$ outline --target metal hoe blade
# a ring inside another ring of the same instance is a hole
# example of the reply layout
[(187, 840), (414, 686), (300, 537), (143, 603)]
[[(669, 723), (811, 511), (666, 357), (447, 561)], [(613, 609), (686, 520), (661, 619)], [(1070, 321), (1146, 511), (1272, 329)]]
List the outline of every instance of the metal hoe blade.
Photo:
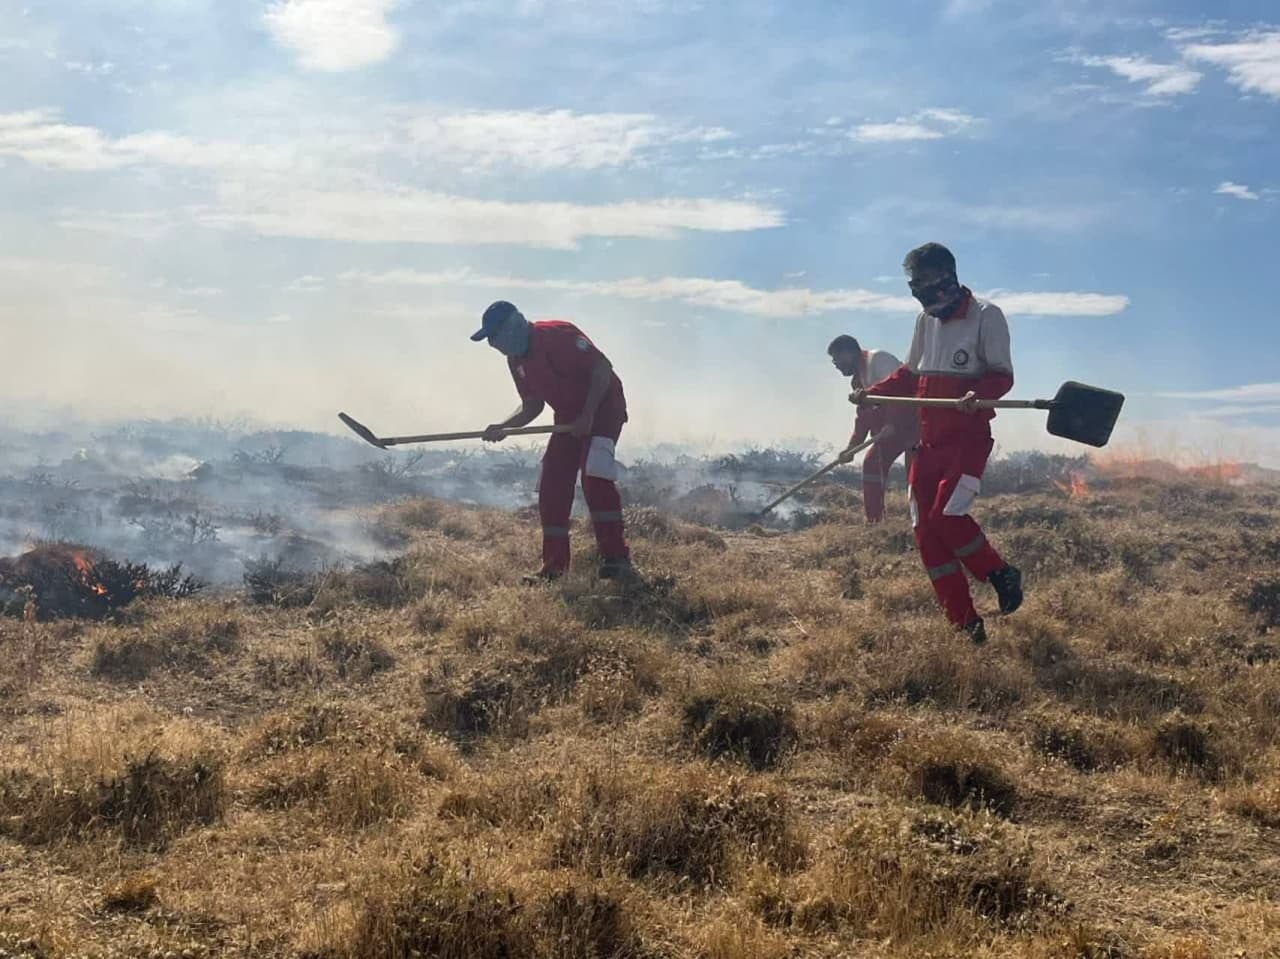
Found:
[(343, 412), (339, 412), (338, 416), (343, 423), (364, 440), (374, 446), (381, 449), (387, 449), (386, 444), (370, 430), (365, 426)]
[(1070, 381), (1061, 386), (1051, 404), (1046, 427), (1050, 434), (1096, 447), (1104, 447), (1110, 438), (1126, 397), (1119, 393)]

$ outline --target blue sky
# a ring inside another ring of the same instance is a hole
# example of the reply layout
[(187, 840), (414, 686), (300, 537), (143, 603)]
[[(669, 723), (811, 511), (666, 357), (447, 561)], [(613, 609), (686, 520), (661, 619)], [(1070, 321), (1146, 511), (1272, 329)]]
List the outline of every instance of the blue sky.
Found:
[[(1269, 259), (1280, 246), (1280, 16), (1264, 1), (1203, 3), (1070, 0), (909, 0), (899, 3), (648, 0), (235, 0), (79, 0), (0, 4), (0, 305), (10, 357), (0, 391), (14, 410), (69, 409), (82, 416), (246, 415), (267, 423), (333, 430), (343, 408), (388, 433), (481, 425), (507, 414), (515, 398), (499, 357), (466, 339), (488, 301), (511, 298), (531, 316), (572, 318), (599, 342), (624, 377), (633, 412), (627, 444), (840, 441), (852, 419), (844, 385), (825, 360), (825, 344), (840, 331), (902, 355), (914, 318), (899, 265), (910, 246), (939, 239), (957, 252), (962, 280), (1004, 306), (1011, 320), (1018, 397), (1050, 395), (1067, 378), (1123, 390), (1130, 398), (1116, 442), (1280, 462), (1280, 343)], [(1044, 436), (1042, 414), (1009, 414), (997, 420), (1001, 448), (1072, 449)]]

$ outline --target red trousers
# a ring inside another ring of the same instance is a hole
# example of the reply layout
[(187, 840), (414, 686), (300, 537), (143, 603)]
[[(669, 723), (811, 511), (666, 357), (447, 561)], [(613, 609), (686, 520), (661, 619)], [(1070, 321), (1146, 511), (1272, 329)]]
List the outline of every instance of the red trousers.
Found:
[(938, 598), (950, 621), (957, 626), (966, 625), (978, 617), (972, 601), (965, 569), (977, 580), (985, 581), (991, 573), (1004, 566), (1003, 560), (986, 539), (978, 524), (967, 513), (980, 488), (980, 480), (993, 445), (992, 437), (981, 434), (969, 435), (959, 434), (938, 443), (921, 445), (911, 466), (909, 479), (912, 519), (919, 551)]
[(583, 439), (564, 433), (553, 434), (544, 454), (539, 485), (539, 508), (543, 533), (543, 570), (559, 572), (567, 570), (570, 563), (569, 528), (578, 477), (581, 473), (583, 491), (591, 516), (599, 552), (604, 559), (629, 559), (629, 550), (624, 537), (621, 496), (616, 484), (616, 464), (612, 451), (622, 429), (619, 424), (616, 429)]
[(906, 465), (909, 474), (914, 457), (912, 451), (916, 438), (891, 435), (873, 445), (862, 461), (862, 489), (865, 515), (868, 522), (878, 524), (884, 517), (885, 491), (891, 467), (898, 457), (906, 452)]

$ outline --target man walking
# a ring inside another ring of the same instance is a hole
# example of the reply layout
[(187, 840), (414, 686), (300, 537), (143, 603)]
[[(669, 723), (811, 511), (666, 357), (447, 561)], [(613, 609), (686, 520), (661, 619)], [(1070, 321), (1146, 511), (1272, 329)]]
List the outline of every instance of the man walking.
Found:
[(484, 340), (508, 358), (508, 365), (522, 404), (509, 418), (486, 428), (485, 441), (500, 442), (505, 430), (529, 425), (550, 404), (557, 425), (569, 425), (572, 430), (553, 434), (544, 453), (538, 487), (543, 538), (542, 565), (539, 571), (523, 578), (529, 584), (557, 579), (567, 571), (570, 561), (569, 528), (577, 478), (580, 473), (601, 559), (600, 578), (617, 578), (632, 570), (624, 535), (621, 498), (617, 485), (616, 443), (628, 418), (622, 384), (609, 361), (579, 329), (565, 321), (529, 322), (511, 302), (497, 301), (485, 309), (480, 330), (471, 337), (474, 342)]
[(907, 362), (888, 378), (868, 388), (854, 389), (850, 401), (861, 404), (876, 396), (909, 396), (954, 399), (954, 408), (920, 408), (921, 443), (909, 476), (911, 515), (919, 550), (938, 598), (950, 621), (978, 643), (986, 641), (984, 625), (973, 604), (964, 570), (995, 587), (1001, 613), (1013, 613), (1022, 603), (1021, 573), (1002, 559), (969, 514), (993, 445), (990, 424), (995, 412), (977, 408), (977, 401), (999, 399), (1013, 387), (1013, 375), (1007, 321), (998, 306), (980, 299), (958, 281), (954, 255), (941, 244), (929, 243), (911, 251), (903, 262), (912, 294), (921, 305)]
[[(888, 434), (872, 445), (862, 462), (862, 491), (865, 517), (869, 525), (881, 522), (884, 515), (885, 492), (891, 467), (900, 455), (906, 454), (906, 467), (910, 470), (914, 450), (919, 438), (919, 417), (914, 409), (907, 407), (887, 407), (864, 405), (858, 408), (849, 448), (855, 447), (869, 436), (879, 436), (886, 427), (891, 428)], [(856, 339), (847, 334), (835, 338), (827, 349), (833, 364), (840, 373), (851, 378), (851, 387), (866, 389), (893, 374), (902, 363), (889, 352), (881, 350), (863, 350)]]

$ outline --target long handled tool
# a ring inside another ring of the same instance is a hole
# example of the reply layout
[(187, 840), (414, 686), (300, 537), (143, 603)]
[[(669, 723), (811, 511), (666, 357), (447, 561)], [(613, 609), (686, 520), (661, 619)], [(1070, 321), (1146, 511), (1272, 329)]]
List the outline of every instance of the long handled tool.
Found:
[[(365, 441), (379, 448), (385, 449), (393, 446), (409, 444), (474, 439), (480, 439), (485, 435), (485, 431), (458, 432), (395, 437), (378, 437), (370, 429), (341, 411), (338, 415), (342, 422)], [(503, 436), (561, 433), (568, 432), (573, 428), (566, 424), (562, 425), (512, 428), (503, 431)]]
[[(1052, 400), (979, 400), (976, 405), (981, 409), (1040, 409), (1049, 411), (1046, 427), (1049, 434), (1096, 447), (1104, 447), (1109, 440), (1125, 399), (1120, 393), (1069, 381), (1061, 386)], [(920, 407), (955, 408), (958, 402), (953, 399), (875, 396), (863, 398), (862, 403), (872, 405), (904, 405)]]
[(887, 426), (876, 435), (853, 447), (847, 449), (835, 460), (810, 476), (796, 484), (760, 510), (756, 515), (762, 517), (794, 494), (841, 465), (847, 463), (853, 455), (882, 439), (887, 437), (892, 430), (892, 426)]

